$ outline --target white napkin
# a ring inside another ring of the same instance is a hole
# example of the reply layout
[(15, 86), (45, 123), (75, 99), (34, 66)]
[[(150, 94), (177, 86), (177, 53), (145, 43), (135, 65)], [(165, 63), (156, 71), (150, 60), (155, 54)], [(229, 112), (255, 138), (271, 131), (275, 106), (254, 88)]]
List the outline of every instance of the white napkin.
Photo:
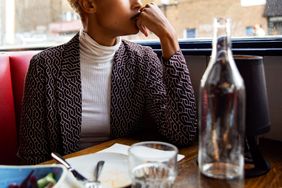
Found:
[[(105, 152), (118, 153), (126, 155), (128, 155), (128, 150), (130, 147), (130, 146), (122, 144), (116, 143), (111, 146), (103, 150), (99, 151), (100, 152)], [(157, 155), (159, 155), (161, 153), (163, 155), (162, 151), (154, 149), (146, 148), (142, 148), (144, 154), (145, 153), (149, 152), (153, 153), (152, 152), (156, 154)], [(179, 161), (185, 157), (184, 155), (178, 154), (177, 157), (177, 161)]]

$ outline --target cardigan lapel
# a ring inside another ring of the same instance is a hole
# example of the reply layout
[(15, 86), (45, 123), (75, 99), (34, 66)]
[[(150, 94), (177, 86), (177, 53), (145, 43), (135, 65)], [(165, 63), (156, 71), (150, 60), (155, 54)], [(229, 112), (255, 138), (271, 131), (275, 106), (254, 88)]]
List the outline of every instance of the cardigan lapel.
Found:
[(63, 46), (63, 55), (62, 59), (61, 70), (62, 76), (68, 80), (68, 78), (76, 78), (79, 76), (80, 78), (80, 65), (79, 46), (79, 34), (76, 34), (69, 42), (64, 45)]
[(63, 147), (64, 153), (70, 153), (79, 150), (79, 139), (81, 127), (81, 123), (82, 109), (81, 105), (82, 101), (81, 90), (80, 64), (79, 49), (79, 35), (77, 34), (76, 36), (63, 46), (62, 44), (63, 52), (61, 62), (60, 73), (58, 79), (58, 107), (59, 117), (61, 128)]

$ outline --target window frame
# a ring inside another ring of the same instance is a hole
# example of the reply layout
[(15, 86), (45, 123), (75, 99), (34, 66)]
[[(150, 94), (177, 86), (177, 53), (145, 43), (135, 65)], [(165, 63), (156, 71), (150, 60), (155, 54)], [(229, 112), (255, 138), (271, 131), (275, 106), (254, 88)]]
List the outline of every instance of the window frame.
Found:
[[(233, 54), (249, 55), (270, 56), (282, 56), (282, 37), (265, 37), (261, 38), (231, 38), (232, 44), (232, 50)], [(211, 54), (212, 48), (212, 39), (186, 39), (184, 40), (179, 40), (180, 47), (184, 55), (195, 55), (193, 56), (205, 55), (207, 56)], [(160, 43), (156, 41), (139, 41), (139, 43), (143, 45), (150, 46), (157, 52), (161, 51)]]
[[(278, 37), (273, 37), (251, 38), (231, 38), (232, 44), (232, 50), (233, 54), (251, 55), (270, 56), (282, 56), (282, 37), (276, 36)], [(201, 39), (197, 38), (195, 39), (179, 39), (180, 48), (184, 55), (188, 55), (197, 56), (203, 55), (207, 56), (211, 54), (212, 48), (212, 39)], [(135, 41), (135, 42), (145, 46), (149, 46), (153, 48), (157, 53), (161, 52), (160, 42), (156, 40), (145, 40), (141, 41)], [(40, 50), (44, 50), (50, 47), (23, 47), (21, 48), (0, 48), (0, 52), (19, 51)]]

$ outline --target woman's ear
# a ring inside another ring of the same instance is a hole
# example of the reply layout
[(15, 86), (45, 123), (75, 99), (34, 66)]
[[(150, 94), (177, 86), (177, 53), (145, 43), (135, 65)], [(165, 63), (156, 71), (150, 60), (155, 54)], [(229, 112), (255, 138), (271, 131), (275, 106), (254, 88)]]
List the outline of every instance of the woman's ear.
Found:
[(96, 11), (96, 6), (94, 0), (80, 0), (79, 3), (82, 11), (86, 13), (95, 13)]

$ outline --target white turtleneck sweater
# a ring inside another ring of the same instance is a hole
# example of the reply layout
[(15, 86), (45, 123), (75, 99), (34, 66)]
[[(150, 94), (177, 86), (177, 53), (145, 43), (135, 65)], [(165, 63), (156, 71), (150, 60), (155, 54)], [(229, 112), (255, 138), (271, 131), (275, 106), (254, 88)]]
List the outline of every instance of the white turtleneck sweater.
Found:
[(81, 75), (82, 97), (82, 122), (80, 140), (80, 145), (81, 149), (91, 146), (105, 140), (109, 139), (110, 133), (110, 109), (111, 79), (112, 63), (115, 53), (118, 49), (121, 43), (121, 39), (117, 38), (116, 44), (113, 46), (103, 46), (99, 44), (90, 37), (86, 32), (80, 31), (80, 37), (79, 35), (80, 45), (80, 53)]

